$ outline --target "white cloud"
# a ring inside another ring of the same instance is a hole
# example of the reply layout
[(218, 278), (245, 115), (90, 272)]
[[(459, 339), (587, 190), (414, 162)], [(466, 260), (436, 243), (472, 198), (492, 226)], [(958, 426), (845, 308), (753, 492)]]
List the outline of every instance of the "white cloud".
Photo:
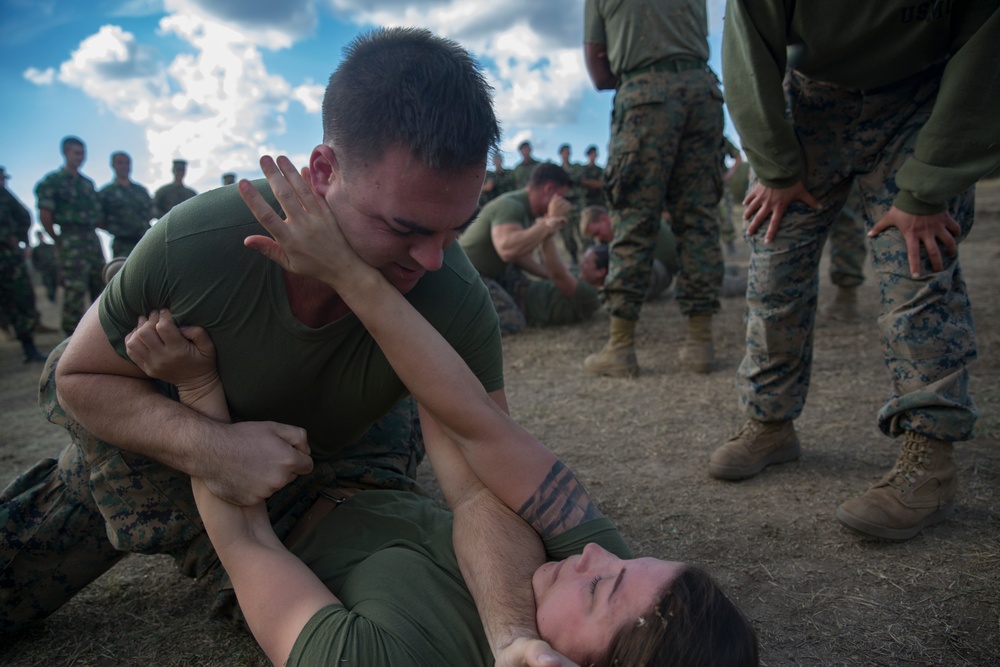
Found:
[(300, 102), (308, 113), (320, 113), (322, 108), (322, 103), (325, 91), (325, 86), (308, 83), (298, 86), (292, 91), (292, 96), (296, 101)]
[(290, 47), (297, 41), (313, 34), (317, 25), (317, 19), (314, 0), (164, 0), (165, 9), (172, 15), (189, 17), (219, 25), (226, 25), (241, 34), (244, 39), (258, 46), (272, 50)]
[(23, 77), (30, 82), (37, 85), (51, 85), (55, 79), (55, 69), (51, 67), (41, 71), (34, 67), (28, 67), (23, 73)]

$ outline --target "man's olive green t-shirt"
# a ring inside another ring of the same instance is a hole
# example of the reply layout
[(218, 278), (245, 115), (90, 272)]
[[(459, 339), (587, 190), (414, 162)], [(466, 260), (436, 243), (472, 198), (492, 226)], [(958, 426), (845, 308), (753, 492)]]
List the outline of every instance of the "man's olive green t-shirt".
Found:
[(590, 318), (599, 306), (598, 291), (594, 286), (578, 278), (577, 286), (572, 297), (566, 297), (551, 280), (531, 280), (525, 295), (524, 314), (528, 324), (534, 326), (549, 326), (582, 322)]
[[(326, 606), (307, 622), (294, 645), (287, 663), (288, 667), (312, 667), (318, 665), (339, 665), (363, 667), (485, 667), (495, 664), (473, 600), (460, 573), (452, 544), (452, 517), (426, 497), (402, 491), (365, 491), (354, 496), (325, 516), (307, 536), (295, 544), (292, 550), (343, 603)], [(558, 560), (580, 552), (592, 541), (623, 558), (630, 557), (626, 544), (608, 519), (601, 517), (544, 542), (549, 560)]]
[[(216, 347), (219, 371), (234, 422), (271, 420), (306, 428), (313, 456), (319, 461), (335, 458), (339, 448), (356, 439), (408, 392), (373, 339), (352, 313), (319, 328), (307, 327), (293, 316), (285, 290), (284, 270), (242, 242), (247, 236), (267, 234), (243, 202), (236, 188), (217, 188), (181, 204), (149, 230), (102, 296), (98, 312), (105, 334), (120, 355), (127, 358), (123, 338), (135, 327), (138, 316), (166, 306), (179, 324), (206, 327)], [(405, 297), (453, 346), (489, 392), (503, 388), (502, 353), (497, 316), (481, 279), (455, 243), (445, 253), (443, 268), (424, 276)], [(264, 180), (255, 184), (277, 211), (278, 206)]]
[(527, 190), (522, 189), (506, 193), (488, 203), (469, 227), (459, 236), (459, 242), (472, 264), (481, 275), (495, 279), (501, 276), (509, 267), (509, 263), (500, 258), (493, 243), (491, 232), (494, 226), (505, 224), (517, 224), (524, 228), (530, 227), (533, 222)]

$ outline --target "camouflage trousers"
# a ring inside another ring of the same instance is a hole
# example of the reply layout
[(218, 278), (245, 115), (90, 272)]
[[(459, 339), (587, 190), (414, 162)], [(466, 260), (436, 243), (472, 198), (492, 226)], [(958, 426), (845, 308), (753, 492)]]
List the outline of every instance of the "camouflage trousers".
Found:
[(496, 279), (480, 276), (483, 282), (487, 288), (492, 302), (499, 318), (501, 335), (510, 335), (518, 333), (524, 329), (527, 323), (524, 311), (525, 297), (530, 280), (516, 267), (510, 267), (505, 273)]
[(578, 264), (581, 247), (583, 243), (580, 237), (579, 227), (580, 217), (580, 208), (574, 207), (567, 215), (567, 223), (561, 228), (560, 233), (565, 248), (572, 261), (573, 266)]
[(638, 319), (649, 279), (662, 211), (669, 210), (680, 262), (675, 295), (683, 315), (718, 313), (724, 266), (720, 244), (717, 208), (723, 186), (717, 158), (723, 130), (722, 97), (716, 76), (706, 69), (675, 73), (646, 73), (624, 79), (619, 85), (614, 102), (608, 164), (605, 173), (606, 194), (611, 208), (614, 235), (610, 250), (609, 270), (602, 294), (607, 311), (614, 316), (632, 320)]
[(60, 236), (59, 261), (59, 272), (64, 289), (61, 322), (61, 327), (66, 335), (71, 335), (88, 307), (88, 295), (91, 302), (96, 300), (104, 288), (102, 270), (105, 262), (96, 232), (72, 233), (67, 232)]
[(26, 264), (19, 248), (11, 248), (0, 242), (0, 310), (6, 314), (17, 336), (33, 335), (34, 329), (39, 320), (39, 314), (36, 307), (35, 295)]
[[(801, 413), (809, 389), (820, 256), (828, 233), (855, 183), (859, 190), (862, 216), (868, 230), (890, 210), (898, 188), (894, 179), (899, 168), (913, 152), (917, 134), (931, 114), (940, 81), (940, 69), (868, 93), (812, 81), (793, 71), (789, 98), (795, 131), (804, 151), (806, 166), (805, 186), (824, 206), (817, 212), (798, 202), (791, 204), (772, 243), (764, 244), (765, 226), (748, 239), (751, 251), (748, 280), (746, 354), (737, 373), (739, 403), (747, 415), (762, 421), (795, 419)], [(906, 243), (894, 226), (870, 240), (873, 267), (880, 283), (882, 348), (891, 383), (891, 395), (878, 413), (878, 425), (887, 436), (912, 431), (934, 438), (952, 441), (970, 439), (978, 412), (969, 394), (967, 368), (977, 356), (972, 314), (958, 256), (943, 256), (944, 270), (934, 272), (924, 250), (921, 277), (912, 279), (908, 264)], [(961, 242), (973, 225), (974, 189), (948, 201), (948, 210), (961, 227)]]
[(734, 242), (736, 237), (736, 230), (733, 219), (734, 203), (734, 198), (731, 189), (724, 184), (722, 196), (718, 205), (719, 227), (719, 231), (720, 239), (728, 244)]
[(859, 191), (856, 185), (850, 191), (847, 202), (837, 216), (829, 231), (828, 241), (830, 261), (830, 278), (832, 283), (839, 287), (857, 287), (864, 283), (864, 264), (867, 253), (866, 227), (863, 218), (863, 208)]
[[(51, 354), (40, 383), (40, 405), (49, 420), (68, 429), (72, 442), (57, 459), (42, 460), (0, 492), (0, 635), (8, 634), (49, 615), (128, 553), (170, 554), (184, 574), (219, 584), (212, 614), (240, 622), (241, 614), (198, 515), (187, 476), (150, 459), (119, 449), (95, 437), (68, 416), (56, 401), (54, 373), (65, 342)], [(341, 449), (336, 460), (316, 461), (313, 473), (298, 478), (272, 496), (266, 504), (277, 536), (283, 540), (324, 487), (387, 488), (422, 492), (414, 478), (424, 452), (415, 402), (407, 397), (357, 441)]]

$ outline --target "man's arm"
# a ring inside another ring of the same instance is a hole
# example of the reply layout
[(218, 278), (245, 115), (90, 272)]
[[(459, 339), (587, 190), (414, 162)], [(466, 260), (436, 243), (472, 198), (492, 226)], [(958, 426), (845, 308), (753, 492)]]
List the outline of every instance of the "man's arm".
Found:
[(541, 250), (549, 280), (553, 282), (562, 294), (568, 298), (572, 298), (576, 291), (578, 282), (577, 278), (569, 271), (559, 256), (553, 236), (543, 242)]
[(584, 46), (586, 66), (590, 77), (597, 90), (613, 90), (617, 88), (618, 81), (611, 69), (607, 54), (607, 48), (605, 44), (585, 43)]
[(312, 465), (305, 433), (301, 428), (272, 422), (246, 422), (229, 425), (210, 419), (159, 393), (148, 377), (135, 365), (117, 354), (107, 339), (98, 319), (98, 300), (83, 317), (59, 362), (56, 377), (60, 405), (86, 429), (106, 442), (149, 457), (190, 475), (204, 478), (214, 492), (239, 504), (250, 504), (266, 498), (301, 474), (311, 472)]
[(556, 218), (546, 216), (538, 218), (530, 227), (525, 228), (517, 223), (503, 223), (495, 225), (491, 228), (491, 239), (494, 247), (501, 259), (506, 262), (513, 262), (522, 257), (529, 255), (546, 238), (557, 232), (561, 226)]
[(547, 279), (549, 278), (548, 272), (543, 264), (539, 263), (532, 254), (517, 258), (512, 263), (526, 273), (540, 278)]
[(55, 232), (54, 225), (53, 210), (46, 208), (39, 208), (39, 220), (43, 228), (50, 238), (54, 241), (58, 238)]

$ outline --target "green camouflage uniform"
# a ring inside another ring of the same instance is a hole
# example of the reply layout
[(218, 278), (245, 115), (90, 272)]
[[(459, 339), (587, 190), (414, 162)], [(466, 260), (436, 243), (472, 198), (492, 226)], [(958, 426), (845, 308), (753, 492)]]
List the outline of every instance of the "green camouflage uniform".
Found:
[[(40, 381), (40, 405), (48, 420), (67, 429), (73, 441), (57, 459), (44, 459), (18, 477), (0, 493), (0, 636), (46, 616), (130, 552), (171, 555), (183, 575), (220, 582), (224, 574), (197, 512), (188, 477), (149, 458), (122, 450), (93, 436), (65, 413), (56, 398), (55, 370), (67, 342), (52, 351)], [(269, 515), (279, 539), (284, 539), (302, 514), (313, 504), (320, 489), (327, 487), (383, 488), (424, 492), (414, 480), (424, 449), (414, 400), (405, 398), (354, 443), (341, 450), (336, 461), (317, 461), (312, 473), (299, 477), (267, 500)], [(212, 614), (239, 621), (240, 613), (232, 590), (222, 587), (217, 594)], [(174, 388), (161, 384), (164, 393), (176, 397)]]
[(491, 191), (482, 193), (480, 200), (480, 207), (484, 206), (491, 201), (501, 195), (516, 188), (513, 185), (513, 173), (509, 170), (502, 170), (499, 172), (488, 170), (484, 181), (491, 182), (495, 185)]
[(152, 201), (148, 192), (143, 186), (130, 181), (129, 187), (123, 187), (113, 180), (99, 191), (106, 231), (114, 236), (112, 251), (112, 257), (127, 257), (149, 227), (149, 221), (152, 217)]
[(173, 207), (193, 197), (197, 194), (194, 190), (183, 185), (178, 185), (171, 183), (158, 189), (155, 194), (153, 200), (154, 207), (153, 212), (154, 217), (161, 218), (167, 214)]
[(562, 166), (573, 182), (565, 197), (573, 207), (567, 215), (567, 222), (560, 231), (561, 237), (567, 252), (572, 260), (573, 265), (577, 265), (579, 250), (581, 244), (579, 228), (580, 213), (582, 209), (583, 195), (583, 189), (580, 183), (582, 176), (583, 165), (570, 163)]
[(102, 218), (101, 205), (92, 181), (81, 174), (74, 175), (63, 169), (49, 174), (36, 186), (38, 208), (51, 210), (54, 224), (61, 229), (56, 241), (59, 260), (59, 271), (64, 289), (61, 326), (66, 335), (71, 335), (85, 312), (88, 298), (95, 300), (103, 289), (102, 269), (105, 262), (99, 239), (95, 231)]
[[(606, 206), (606, 201), (603, 187), (597, 188), (590, 188), (582, 186), (583, 194), (583, 199), (582, 206), (586, 207), (594, 205)], [(604, 169), (598, 165), (590, 165), (589, 163), (580, 166), (580, 179), (604, 181)]]
[[(687, 316), (718, 313), (724, 266), (720, 244), (717, 207), (722, 194), (722, 180), (717, 161), (723, 127), (722, 96), (717, 78), (708, 67), (707, 20), (704, 0), (636, 0), (626, 7), (610, 0), (586, 0), (585, 43), (607, 45), (610, 68), (618, 81), (613, 110), (609, 159), (604, 173), (614, 232), (608, 275), (604, 287), (605, 307), (612, 316), (637, 321), (646, 294), (662, 211), (669, 210), (681, 264), (675, 294), (682, 313)], [(628, 21), (631, 16), (642, 14), (642, 21)]]
[(31, 263), (36, 273), (40, 278), (45, 289), (48, 300), (54, 304), (56, 300), (56, 291), (58, 283), (58, 265), (54, 245), (42, 242), (37, 246), (33, 247), (31, 253)]
[[(735, 229), (732, 218), (734, 203), (734, 196), (731, 188), (723, 186), (723, 195), (719, 205), (719, 216), (720, 238), (729, 245), (735, 240)], [(724, 180), (728, 169), (725, 162), (727, 156), (735, 159), (740, 157), (740, 151), (731, 141), (728, 137), (723, 136), (723, 142), (720, 152), (720, 167)]]
[(39, 314), (36, 308), (34, 292), (22, 251), (19, 245), (21, 241), (27, 241), (27, 233), (31, 223), (30, 214), (17, 198), (5, 188), (0, 188), (0, 311), (4, 312), (18, 337), (31, 336), (39, 319)]
[(527, 186), (528, 181), (534, 169), (540, 162), (529, 157), (528, 159), (521, 162), (510, 172), (512, 181), (512, 189), (522, 189)]
[[(854, 186), (859, 188), (866, 227), (885, 216), (892, 208), (915, 215), (934, 215), (947, 211), (962, 229), (955, 239), (961, 243), (974, 225), (974, 183), (1000, 163), (1000, 87), (982, 84), (982, 73), (1000, 63), (1000, 13), (996, 2), (936, 3), (905, 8), (856, 0), (839, 4), (797, 3), (786, 16), (765, 0), (728, 3), (723, 51), (729, 109), (758, 181), (772, 188), (787, 188), (801, 182), (823, 207), (818, 211), (796, 201), (787, 209), (774, 240), (765, 244), (763, 227), (748, 239), (752, 253), (748, 273), (746, 353), (736, 377), (740, 404), (748, 416), (761, 421), (792, 420), (802, 412), (809, 388), (817, 294), (817, 274), (824, 240)], [(881, 311), (878, 321), (891, 390), (876, 419), (881, 432), (893, 437), (909, 432), (948, 442), (970, 439), (978, 415), (968, 388), (968, 366), (978, 357), (972, 311), (958, 256), (942, 253), (942, 271), (935, 271), (922, 246), (919, 278), (912, 275), (901, 230), (892, 226), (870, 240), (874, 272), (880, 281)], [(786, 99), (781, 90), (786, 70), (790, 70)], [(789, 45), (794, 57), (786, 62)]]
[(864, 220), (864, 210), (858, 188), (853, 187), (844, 206), (831, 226), (828, 239), (830, 262), (830, 279), (835, 286), (847, 288), (859, 286), (864, 283), (864, 264), (867, 253), (866, 224)]

